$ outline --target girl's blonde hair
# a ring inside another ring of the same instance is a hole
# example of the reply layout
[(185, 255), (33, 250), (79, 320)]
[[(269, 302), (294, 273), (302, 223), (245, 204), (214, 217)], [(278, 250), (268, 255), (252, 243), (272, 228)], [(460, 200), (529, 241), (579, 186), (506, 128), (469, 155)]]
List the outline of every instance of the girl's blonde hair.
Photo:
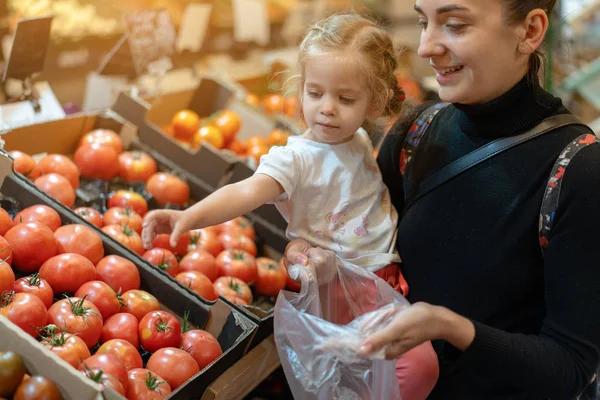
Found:
[[(357, 72), (365, 75), (376, 106), (383, 116), (389, 117), (397, 115), (402, 110), (403, 94), (399, 87), (395, 72), (398, 65), (396, 52), (389, 36), (377, 23), (354, 12), (348, 13), (335, 14), (320, 21), (309, 27), (300, 46), (299, 63), (300, 73), (298, 77), (299, 94), (303, 93), (304, 79), (304, 67), (307, 61), (312, 57), (333, 51), (340, 52), (351, 51), (348, 62), (357, 68)], [(302, 102), (302, 95), (298, 97)]]

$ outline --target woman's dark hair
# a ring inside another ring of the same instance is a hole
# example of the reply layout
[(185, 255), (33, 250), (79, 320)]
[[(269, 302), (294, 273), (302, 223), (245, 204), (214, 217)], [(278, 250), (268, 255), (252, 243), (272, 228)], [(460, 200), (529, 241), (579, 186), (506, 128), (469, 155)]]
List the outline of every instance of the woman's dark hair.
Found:
[[(538, 8), (544, 10), (549, 17), (549, 19), (557, 1), (558, 0), (501, 0), (505, 7), (507, 18), (507, 22), (510, 24), (515, 24), (524, 21), (530, 11)], [(530, 56), (529, 63), (528, 79), (532, 82), (538, 82), (539, 78), (539, 73), (545, 62), (545, 57), (542, 49), (540, 47)]]

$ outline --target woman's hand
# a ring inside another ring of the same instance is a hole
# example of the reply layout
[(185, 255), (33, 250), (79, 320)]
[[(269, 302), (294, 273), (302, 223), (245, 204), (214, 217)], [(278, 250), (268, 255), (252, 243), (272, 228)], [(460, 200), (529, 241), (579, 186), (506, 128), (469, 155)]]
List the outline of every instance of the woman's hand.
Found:
[(184, 219), (182, 216), (184, 211), (168, 210), (156, 210), (145, 215), (143, 222), (142, 239), (144, 248), (148, 249), (152, 249), (152, 243), (156, 236), (160, 234), (171, 234), (170, 241), (170, 245), (175, 248), (180, 238), (185, 232), (189, 230), (185, 225)]
[(454, 346), (463, 351), (470, 346), (475, 336), (475, 329), (473, 323), (469, 320), (443, 307), (435, 306), (425, 303), (416, 303), (401, 310), (386, 327), (367, 337), (363, 343), (360, 350), (363, 356), (367, 356), (386, 346), (385, 355), (386, 359), (396, 359), (413, 348), (427, 341), (442, 339), (448, 341)]

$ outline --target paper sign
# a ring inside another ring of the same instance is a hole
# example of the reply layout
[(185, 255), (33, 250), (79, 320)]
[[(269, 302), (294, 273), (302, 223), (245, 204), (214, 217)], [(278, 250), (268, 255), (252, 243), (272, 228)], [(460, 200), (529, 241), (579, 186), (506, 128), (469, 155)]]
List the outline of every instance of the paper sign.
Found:
[(53, 17), (40, 17), (38, 18), (23, 19), (18, 22), (6, 68), (4, 72), (3, 80), (9, 78), (24, 79), (42, 71), (43, 69), (50, 38), (50, 30)]
[(234, 37), (237, 42), (247, 42), (254, 41), (260, 45), (266, 46), (270, 40), (270, 25), (266, 0), (232, 0), (234, 28)]
[(85, 93), (83, 104), (83, 111), (88, 112), (92, 112), (106, 109), (111, 107), (120, 92), (126, 90), (128, 85), (128, 79), (124, 76), (106, 76), (91, 72), (87, 77)]
[(135, 68), (138, 75), (145, 73), (148, 64), (161, 58), (170, 56), (174, 52), (175, 36), (175, 30), (167, 11), (163, 9), (158, 10), (146, 10), (130, 14), (124, 17), (128, 32), (128, 41)]
[(23, 101), (5, 104), (0, 106), (0, 131), (7, 130), (11, 130), (20, 127), (48, 121), (61, 119), (65, 117), (65, 113), (61, 105), (56, 98), (49, 85), (45, 82), (39, 82), (34, 85), (35, 89), (38, 93), (40, 110), (37, 113), (31, 101)]
[(202, 47), (210, 22), (213, 6), (209, 3), (191, 3), (187, 5), (181, 21), (179, 33), (176, 44), (176, 49), (180, 52), (184, 50), (188, 50), (192, 52), (198, 52)]

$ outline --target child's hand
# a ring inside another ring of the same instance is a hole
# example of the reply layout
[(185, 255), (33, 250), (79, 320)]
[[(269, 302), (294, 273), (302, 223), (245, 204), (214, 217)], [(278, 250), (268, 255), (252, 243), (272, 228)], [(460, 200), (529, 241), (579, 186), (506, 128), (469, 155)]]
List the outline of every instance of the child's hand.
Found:
[(156, 236), (160, 234), (171, 234), (170, 239), (170, 245), (175, 248), (181, 236), (188, 230), (182, 217), (184, 211), (166, 210), (156, 210), (149, 213), (144, 217), (143, 223), (142, 240), (145, 249), (152, 249), (152, 243)]

